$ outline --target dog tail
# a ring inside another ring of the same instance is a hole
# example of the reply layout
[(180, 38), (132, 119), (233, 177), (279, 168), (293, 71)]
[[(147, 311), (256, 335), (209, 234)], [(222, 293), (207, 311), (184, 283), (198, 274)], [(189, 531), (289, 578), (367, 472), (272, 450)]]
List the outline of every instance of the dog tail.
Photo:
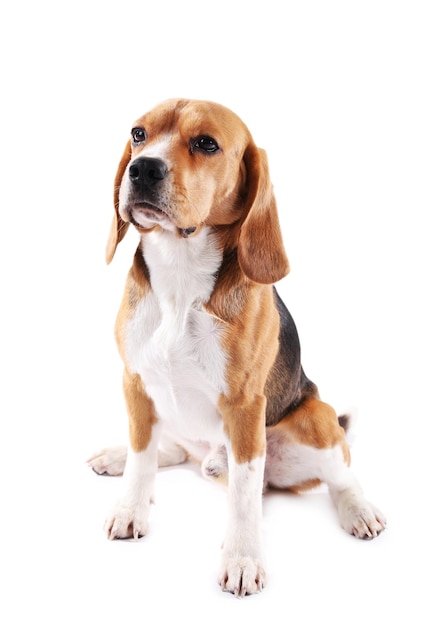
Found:
[(351, 415), (349, 414), (345, 414), (338, 416), (339, 425), (344, 429), (344, 430), (346, 434), (349, 430), (351, 426)]
[(357, 409), (353, 408), (338, 416), (338, 421), (340, 426), (344, 429), (347, 441), (351, 446), (354, 442), (355, 438), (355, 424), (357, 420)]

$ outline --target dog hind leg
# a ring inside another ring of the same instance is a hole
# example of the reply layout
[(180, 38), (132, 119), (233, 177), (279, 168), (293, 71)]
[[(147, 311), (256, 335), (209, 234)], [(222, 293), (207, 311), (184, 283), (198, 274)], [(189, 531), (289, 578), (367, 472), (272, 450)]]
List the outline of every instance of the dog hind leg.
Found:
[(267, 428), (267, 456), (264, 485), (271, 488), (286, 489), (297, 492), (311, 488), (323, 482), (328, 486), (331, 497), (336, 507), (341, 525), (349, 533), (361, 538), (375, 538), (386, 526), (386, 520), (381, 511), (366, 500), (358, 482), (349, 468), (350, 462), (350, 454), (344, 431), (333, 408), (317, 399), (308, 399), (275, 425)]

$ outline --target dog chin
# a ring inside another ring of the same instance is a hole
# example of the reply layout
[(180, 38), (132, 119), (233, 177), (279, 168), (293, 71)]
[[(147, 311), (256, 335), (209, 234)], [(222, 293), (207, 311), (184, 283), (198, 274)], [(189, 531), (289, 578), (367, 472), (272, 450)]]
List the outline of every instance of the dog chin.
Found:
[(133, 207), (130, 213), (130, 222), (134, 225), (140, 227), (138, 228), (150, 229), (158, 225), (159, 226), (166, 230), (175, 231), (176, 227), (167, 214), (160, 210), (146, 207)]

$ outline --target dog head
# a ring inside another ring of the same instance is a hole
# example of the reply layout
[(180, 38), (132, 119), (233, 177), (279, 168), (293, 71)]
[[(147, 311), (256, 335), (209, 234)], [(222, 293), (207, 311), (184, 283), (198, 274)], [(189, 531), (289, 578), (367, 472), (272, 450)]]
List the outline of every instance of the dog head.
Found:
[(107, 262), (111, 262), (118, 243), (123, 239), (130, 223), (142, 234), (157, 228), (166, 230), (181, 238), (195, 237), (203, 226), (229, 229), (233, 234), (234, 246), (238, 247), (238, 260), (243, 272), (257, 283), (274, 283), (289, 271), (278, 219), (276, 204), (269, 176), (266, 154), (256, 146), (247, 127), (232, 111), (218, 104), (202, 101), (173, 99), (162, 103), (135, 122), (116, 173), (114, 193), (115, 214), (106, 251)]

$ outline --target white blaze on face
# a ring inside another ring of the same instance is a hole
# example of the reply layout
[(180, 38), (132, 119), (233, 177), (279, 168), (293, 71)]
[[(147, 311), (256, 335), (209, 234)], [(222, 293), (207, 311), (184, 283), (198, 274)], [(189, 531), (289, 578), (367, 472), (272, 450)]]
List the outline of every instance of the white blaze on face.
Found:
[[(170, 136), (166, 134), (163, 138), (148, 145), (145, 144), (140, 152), (135, 154), (127, 166), (123, 175), (119, 193), (119, 212), (121, 216), (125, 221), (129, 221), (130, 217), (129, 211), (133, 192), (133, 184), (130, 179), (130, 168), (136, 159), (141, 158), (151, 158), (162, 159), (170, 172), (171, 166), (168, 156), (170, 140)], [(164, 214), (161, 215), (157, 213), (152, 215), (151, 210), (146, 219), (146, 214), (136, 216), (139, 218), (136, 221), (142, 226), (146, 228), (152, 227), (156, 223), (166, 221)]]

